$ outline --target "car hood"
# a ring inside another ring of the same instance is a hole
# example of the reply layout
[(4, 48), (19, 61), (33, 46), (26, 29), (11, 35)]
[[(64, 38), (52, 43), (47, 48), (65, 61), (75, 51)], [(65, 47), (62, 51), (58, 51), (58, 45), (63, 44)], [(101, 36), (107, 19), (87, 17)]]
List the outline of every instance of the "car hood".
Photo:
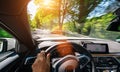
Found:
[(29, 1), (30, 0), (0, 0), (0, 27), (1, 27), (9, 32), (15, 37), (19, 40), (19, 42), (23, 44), (30, 49), (34, 49), (34, 43), (32, 38), (29, 24), (27, 16), (27, 5)]

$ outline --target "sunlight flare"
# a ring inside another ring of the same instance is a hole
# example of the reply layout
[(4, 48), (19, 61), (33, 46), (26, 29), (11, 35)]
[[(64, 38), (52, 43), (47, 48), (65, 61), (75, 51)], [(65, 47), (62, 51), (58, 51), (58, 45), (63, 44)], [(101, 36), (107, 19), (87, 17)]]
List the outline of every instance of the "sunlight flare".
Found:
[(44, 5), (49, 5), (51, 1), (52, 0), (44, 0)]
[(27, 8), (28, 6), (28, 14), (32, 15), (31, 16), (31, 19), (33, 19), (36, 13), (38, 7), (34, 4), (33, 0), (31, 0), (28, 5)]

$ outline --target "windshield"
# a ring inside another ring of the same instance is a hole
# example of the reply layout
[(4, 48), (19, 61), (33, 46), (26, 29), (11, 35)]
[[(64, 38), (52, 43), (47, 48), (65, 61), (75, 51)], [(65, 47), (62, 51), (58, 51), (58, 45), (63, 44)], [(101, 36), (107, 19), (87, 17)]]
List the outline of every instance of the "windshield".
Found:
[[(108, 31), (106, 29), (110, 23), (110, 21), (116, 17), (116, 15), (112, 13), (116, 10), (116, 9), (120, 7), (120, 2), (116, 0), (33, 0), (29, 3), (28, 8), (28, 13), (29, 21), (31, 25), (31, 29), (34, 30), (39, 29), (45, 31), (42, 33), (50, 33), (48, 32), (55, 34), (63, 34), (67, 36), (75, 36), (79, 37), (83, 36), (87, 36), (95, 38), (107, 39), (115, 41), (118, 39), (120, 39), (120, 32)], [(75, 35), (67, 34), (70, 33), (74, 34)]]

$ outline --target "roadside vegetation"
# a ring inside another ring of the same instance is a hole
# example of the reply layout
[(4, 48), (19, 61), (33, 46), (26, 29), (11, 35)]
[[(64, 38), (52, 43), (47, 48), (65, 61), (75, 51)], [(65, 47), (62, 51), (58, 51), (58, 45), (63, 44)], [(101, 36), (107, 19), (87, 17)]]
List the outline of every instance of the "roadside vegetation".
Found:
[(11, 38), (12, 37), (11, 34), (10, 34), (1, 28), (0, 29), (0, 38), (3, 38), (1, 37), (6, 38), (4, 37), (8, 38)]

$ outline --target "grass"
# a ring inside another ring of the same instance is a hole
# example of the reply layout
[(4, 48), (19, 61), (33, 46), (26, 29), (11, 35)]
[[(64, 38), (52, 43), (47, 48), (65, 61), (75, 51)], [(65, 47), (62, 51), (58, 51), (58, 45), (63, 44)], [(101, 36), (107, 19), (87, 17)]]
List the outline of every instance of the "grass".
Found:
[(13, 37), (13, 36), (4, 30), (2, 29), (0, 29), (0, 39), (2, 37), (6, 38), (10, 38)]

